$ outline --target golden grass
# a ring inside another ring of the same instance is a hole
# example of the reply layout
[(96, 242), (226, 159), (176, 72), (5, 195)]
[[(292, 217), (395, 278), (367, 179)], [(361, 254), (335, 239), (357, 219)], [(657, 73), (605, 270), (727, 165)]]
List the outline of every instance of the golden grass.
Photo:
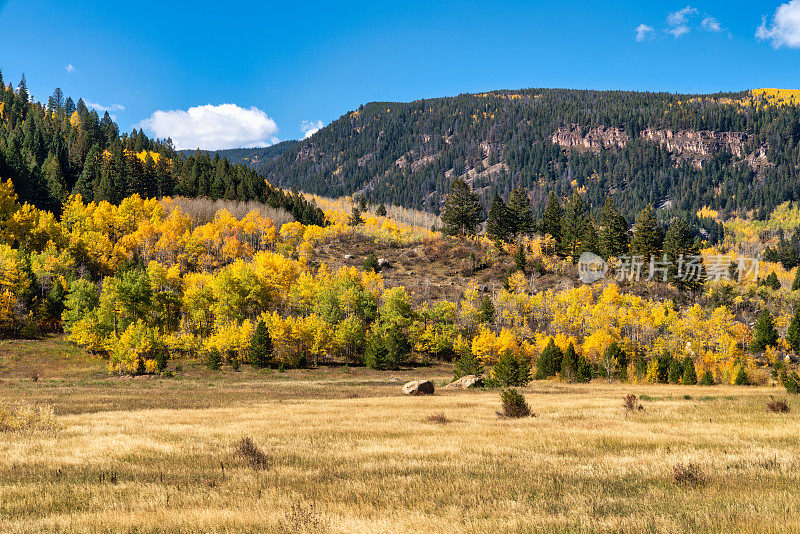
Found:
[[(522, 390), (536, 418), (498, 419), (499, 392), (443, 391), (432, 397), (403, 397), (398, 394), (404, 380), (426, 374), (440, 382), (450, 370), (441, 367), (374, 375), (362, 370), (323, 370), (285, 376), (221, 373), (214, 382), (198, 374), (179, 380), (127, 380), (142, 398), (154, 394), (167, 397), (161, 408), (102, 411), (59, 410), (57, 433), (0, 434), (0, 532), (68, 531), (313, 532), (787, 532), (800, 530), (800, 504), (795, 497), (800, 477), (799, 406), (790, 398), (791, 413), (775, 414), (765, 408), (770, 395), (783, 396), (773, 388), (717, 387), (538, 382)], [(676, 485), (672, 468), (697, 463), (706, 481), (704, 485)], [(257, 469), (239, 451), (245, 436), (267, 456), (266, 467)], [(62, 387), (88, 385), (88, 392), (72, 398), (64, 391), (57, 399), (85, 399), (93, 392), (106, 392), (97, 382), (67, 379)], [(645, 409), (626, 414), (621, 399), (627, 392), (638, 395)], [(13, 397), (45, 398), (35, 390), (47, 387), (41, 379)], [(238, 387), (256, 390), (262, 393), (236, 398), (216, 393)], [(194, 407), (187, 397), (206, 396), (208, 407)], [(360, 397), (347, 399), (329, 392), (341, 389)], [(450, 423), (438, 424), (429, 418), (442, 413)], [(22, 385), (11, 380), (0, 397)]]

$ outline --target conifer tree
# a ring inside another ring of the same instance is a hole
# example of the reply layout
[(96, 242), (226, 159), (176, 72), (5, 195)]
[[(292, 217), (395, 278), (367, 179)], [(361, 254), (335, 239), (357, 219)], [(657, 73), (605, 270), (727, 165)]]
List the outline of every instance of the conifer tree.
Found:
[(560, 374), (562, 378), (569, 381), (573, 381), (577, 379), (578, 359), (573, 343), (570, 343), (563, 355), (561, 362)]
[(774, 270), (765, 278), (759, 284), (768, 287), (774, 290), (779, 290), (782, 286)]
[(364, 223), (364, 221), (361, 214), (361, 210), (357, 206), (353, 206), (351, 213), (351, 215), (348, 220), (348, 224), (351, 226), (357, 226)]
[(695, 385), (697, 382), (697, 376), (694, 362), (690, 356), (686, 356), (683, 363), (683, 374), (681, 378), (681, 384), (686, 385)]
[(587, 227), (590, 223), (589, 216), (586, 205), (580, 194), (575, 191), (567, 203), (563, 213), (561, 225), (561, 248), (564, 254), (568, 256), (572, 256), (575, 262), (577, 258), (585, 244), (585, 240), (587, 236)]
[(800, 268), (799, 266), (796, 270), (795, 278), (794, 279), (791, 288), (792, 291), (795, 291), (800, 290)]
[(557, 246), (560, 246), (561, 242), (561, 221), (563, 214), (563, 209), (558, 199), (555, 194), (551, 191), (544, 213), (542, 223), (542, 232), (549, 235), (556, 241)]
[(749, 379), (747, 375), (743, 364), (738, 365), (738, 370), (734, 380), (734, 385), (749, 385)]
[(475, 235), (477, 226), (482, 222), (481, 209), (478, 196), (474, 193), (466, 182), (461, 177), (456, 177), (451, 181), (450, 191), (445, 204), (445, 208), (442, 218), (445, 233), (449, 235)]
[(495, 317), (495, 308), (491, 300), (488, 296), (484, 296), (481, 300), (478, 311), (478, 318), (479, 322), (489, 324), (493, 324)]
[(510, 213), (507, 207), (499, 195), (496, 192), (488, 214), (486, 229), (487, 236), (494, 240), (504, 241), (507, 240), (511, 232), (509, 226)]
[(680, 361), (676, 358), (671, 360), (669, 367), (669, 371), (668, 382), (672, 384), (677, 384), (681, 382), (684, 373), (682, 365)]
[(514, 353), (513, 351), (504, 351), (500, 356), (492, 369), (492, 380), (498, 385), (506, 387), (511, 386), (525, 386), (531, 381), (531, 368), (530, 361), (526, 358)]
[(673, 281), (683, 287), (687, 286), (690, 282), (678, 280), (679, 259), (682, 257), (685, 264), (689, 256), (699, 254), (699, 250), (695, 246), (689, 227), (683, 219), (677, 219), (670, 224), (663, 241), (663, 253), (669, 263), (668, 271), (669, 277), (669, 281)]
[(773, 318), (768, 310), (764, 309), (759, 316), (754, 328), (753, 340), (750, 347), (752, 352), (760, 352), (765, 350), (769, 346), (775, 346), (778, 340), (778, 335)]
[(706, 370), (703, 375), (699, 383), (702, 386), (711, 386), (715, 384), (715, 382), (711, 371), (710, 370)]
[(618, 257), (626, 253), (628, 249), (629, 240), (627, 232), (628, 228), (628, 224), (624, 217), (620, 215), (612, 198), (608, 196), (602, 209), (599, 215), (598, 242), (598, 250), (601, 256), (607, 259), (610, 257)]
[(787, 330), (786, 340), (790, 347), (796, 354), (800, 353), (800, 305), (795, 311)]
[(507, 208), (510, 222), (507, 226), (509, 233), (519, 236), (528, 235), (532, 235), (535, 230), (535, 224), (531, 206), (530, 199), (526, 191), (520, 187), (511, 191), (508, 199)]
[(387, 216), (387, 211), (386, 207), (384, 203), (381, 203), (378, 207), (376, 211), (376, 215), (383, 217)]
[(561, 368), (561, 363), (563, 354), (560, 348), (555, 345), (553, 338), (551, 338), (548, 344), (542, 352), (537, 361), (535, 379), (544, 379), (555, 375)]
[(649, 260), (651, 256), (658, 258), (661, 252), (663, 237), (662, 231), (659, 224), (650, 208), (645, 208), (640, 213), (636, 221), (633, 239), (631, 245), (631, 254), (643, 256), (645, 260)]
[(273, 344), (267, 327), (264, 321), (260, 320), (255, 329), (251, 340), (250, 353), (250, 360), (253, 365), (262, 368), (269, 366), (272, 360), (273, 354)]

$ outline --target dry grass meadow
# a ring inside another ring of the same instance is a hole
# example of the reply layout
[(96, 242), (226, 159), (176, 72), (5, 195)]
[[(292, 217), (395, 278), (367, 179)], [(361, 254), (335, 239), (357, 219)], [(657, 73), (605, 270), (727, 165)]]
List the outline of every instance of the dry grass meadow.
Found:
[[(790, 413), (770, 413), (765, 407), (771, 396), (786, 398), (783, 388), (699, 387), (593, 383), (582, 386), (540, 381), (523, 390), (536, 417), (515, 420), (498, 418), (499, 396), (496, 391), (438, 391), (433, 397), (402, 397), (399, 392), (404, 380), (428, 376), (441, 385), (452, 372), (445, 366), (390, 372), (337, 368), (282, 373), (251, 370), (210, 372), (187, 363), (175, 379), (121, 379), (108, 377), (101, 361), (84, 358), (59, 340), (0, 342), (0, 402), (53, 406), (58, 429), (0, 433), (0, 532), (160, 532), (591, 532), (800, 532), (800, 403), (790, 397)], [(699, 466), (703, 481), (677, 484), (672, 470), (679, 464)], [(637, 394), (644, 409), (626, 413), (621, 402), (625, 393)], [(250, 438), (257, 451), (241, 449), (243, 438)]]

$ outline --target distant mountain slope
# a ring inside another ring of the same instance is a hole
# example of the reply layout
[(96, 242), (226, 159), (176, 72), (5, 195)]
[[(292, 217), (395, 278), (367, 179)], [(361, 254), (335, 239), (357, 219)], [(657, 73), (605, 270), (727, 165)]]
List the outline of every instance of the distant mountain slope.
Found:
[(793, 91), (762, 90), (706, 95), (680, 95), (661, 93), (551, 89), (528, 89), (519, 91), (499, 91), (401, 103), (369, 103), (345, 115), (273, 159), (260, 162), (256, 168), (277, 185), (327, 196), (364, 194), (368, 199), (438, 212), (452, 176), (463, 175), (488, 201), (495, 190), (505, 194), (518, 185), (528, 188), (535, 207), (541, 210), (551, 189), (565, 197), (577, 188), (597, 210), (611, 193), (629, 220), (646, 205), (675, 209), (692, 215), (705, 205), (730, 215), (756, 209), (761, 215), (785, 200), (800, 200), (799, 170), (800, 114)]
[[(227, 159), (232, 165), (240, 164), (247, 165), (254, 168), (266, 161), (277, 157), (286, 151), (294, 147), (299, 141), (294, 140), (287, 140), (268, 147), (248, 148), (240, 148), (211, 151), (206, 151), (212, 159), (216, 155)], [(182, 150), (178, 152), (186, 156), (194, 154), (197, 150)]]

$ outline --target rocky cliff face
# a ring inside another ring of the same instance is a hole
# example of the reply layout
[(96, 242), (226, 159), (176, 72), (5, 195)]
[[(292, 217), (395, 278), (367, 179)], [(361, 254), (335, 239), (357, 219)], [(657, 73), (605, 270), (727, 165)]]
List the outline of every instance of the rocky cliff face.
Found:
[[(675, 156), (675, 162), (685, 161), (698, 168), (715, 154), (727, 149), (736, 157), (744, 160), (754, 169), (765, 164), (766, 159), (764, 146), (752, 154), (747, 153), (746, 143), (748, 139), (747, 134), (739, 132), (728, 132), (684, 130), (649, 129), (640, 132), (639, 138), (649, 141), (659, 143)], [(559, 127), (551, 138), (552, 142), (566, 149), (573, 149), (598, 151), (602, 148), (623, 148), (631, 139), (624, 130), (612, 127), (599, 127), (584, 129), (572, 125)]]
[(630, 138), (624, 130), (612, 127), (595, 127), (588, 129), (582, 129), (577, 126), (574, 125), (570, 126), (563, 126), (557, 129), (550, 140), (554, 143), (569, 149), (586, 149), (598, 151), (602, 148), (608, 148), (615, 147), (622, 148), (629, 142)]
[(728, 149), (734, 156), (741, 158), (745, 156), (745, 144), (747, 140), (747, 134), (738, 132), (695, 131), (691, 130), (679, 131), (648, 129), (641, 132), (640, 136), (644, 139), (657, 142), (663, 145), (671, 152), (680, 154), (687, 153), (703, 156), (710, 156), (722, 150)]

